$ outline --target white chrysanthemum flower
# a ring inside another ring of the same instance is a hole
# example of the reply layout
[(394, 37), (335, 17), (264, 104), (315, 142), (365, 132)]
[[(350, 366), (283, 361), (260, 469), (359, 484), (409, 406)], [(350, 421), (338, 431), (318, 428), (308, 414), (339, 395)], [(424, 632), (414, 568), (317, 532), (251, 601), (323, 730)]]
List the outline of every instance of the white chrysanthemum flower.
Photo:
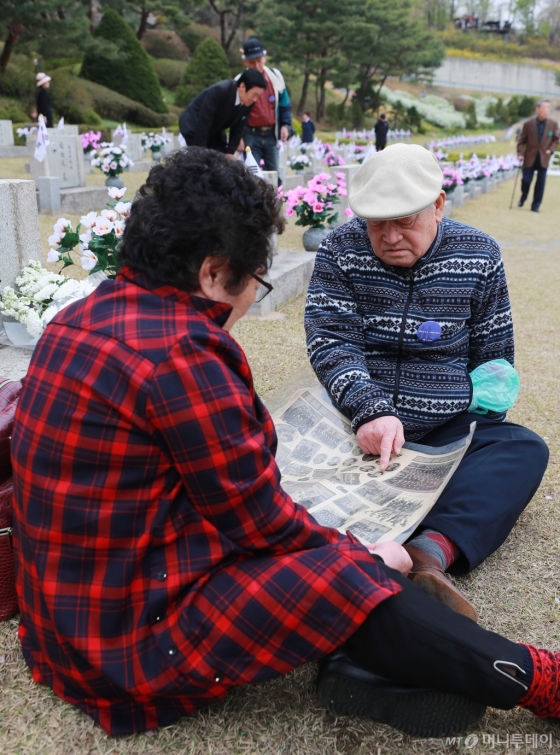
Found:
[(30, 336), (33, 338), (40, 336), (43, 330), (43, 324), (39, 315), (34, 309), (30, 309), (28, 313), (24, 323)]
[(57, 305), (51, 304), (45, 311), (41, 316), (41, 320), (43, 328), (47, 325), (58, 312), (59, 310)]
[(113, 170), (117, 170), (118, 166), (118, 164), (117, 162), (113, 160), (110, 164), (110, 169)]
[(80, 223), (83, 227), (87, 229), (91, 229), (95, 224), (97, 218), (97, 214), (94, 210), (85, 215), (80, 218)]
[(121, 199), (124, 195), (126, 192), (126, 188), (118, 189), (120, 188), (114, 187), (110, 187), (108, 190), (109, 197), (112, 199)]
[(112, 154), (115, 155), (119, 155), (123, 154), (123, 150), (119, 147), (113, 147), (112, 150)]
[(55, 283), (49, 283), (34, 294), (34, 300), (39, 302), (51, 300), (53, 296), (58, 289), (58, 285)]
[(58, 262), (60, 259), (60, 255), (58, 251), (54, 249), (50, 248), (47, 257), (47, 262), (52, 263)]
[(84, 270), (90, 270), (94, 268), (98, 261), (96, 255), (88, 249), (84, 249), (81, 259), (81, 265)]
[(54, 301), (58, 301), (74, 295), (78, 291), (80, 287), (79, 282), (73, 279), (68, 279), (65, 283), (61, 285), (52, 297)]

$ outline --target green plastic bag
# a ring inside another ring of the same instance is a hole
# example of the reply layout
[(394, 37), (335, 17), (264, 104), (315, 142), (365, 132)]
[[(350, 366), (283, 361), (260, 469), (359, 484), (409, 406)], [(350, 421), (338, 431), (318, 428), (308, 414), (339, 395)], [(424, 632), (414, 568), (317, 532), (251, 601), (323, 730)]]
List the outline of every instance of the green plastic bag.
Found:
[(489, 411), (498, 412), (505, 412), (513, 406), (518, 396), (520, 389), (520, 382), (518, 374), (514, 367), (507, 360), (499, 359), (487, 362), (479, 366), (470, 373), (473, 389), (473, 395), (468, 411), (480, 414), (485, 414)]

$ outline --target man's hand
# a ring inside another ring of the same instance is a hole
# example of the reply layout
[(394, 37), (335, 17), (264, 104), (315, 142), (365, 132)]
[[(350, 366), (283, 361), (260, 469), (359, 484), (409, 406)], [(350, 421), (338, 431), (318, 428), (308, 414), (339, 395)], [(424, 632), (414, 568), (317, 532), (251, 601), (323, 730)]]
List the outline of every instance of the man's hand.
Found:
[(376, 455), (380, 455), (380, 467), (381, 471), (385, 471), (390, 461), (391, 453), (399, 454), (404, 443), (404, 436), (402, 424), (398, 418), (394, 416), (384, 416), (370, 421), (360, 427), (356, 434), (357, 441), (361, 448), (364, 452)]
[(232, 160), (236, 159), (236, 155), (235, 154), (227, 153), (225, 155), (227, 159)]
[(407, 576), (411, 569), (413, 564), (410, 556), (403, 546), (395, 542), (391, 541), (389, 542), (374, 544), (365, 544), (369, 551), (379, 556), (387, 566), (397, 570), (405, 576)]
[(551, 154), (551, 150), (546, 150), (545, 154), (551, 155), (549, 154)]
[(280, 131), (280, 140), (284, 142), (287, 141), (289, 135), (289, 131), (288, 126), (284, 125), (282, 125)]
[(244, 141), (245, 140), (241, 139), (238, 146), (236, 151), (240, 153), (243, 153), (245, 150), (245, 146)]

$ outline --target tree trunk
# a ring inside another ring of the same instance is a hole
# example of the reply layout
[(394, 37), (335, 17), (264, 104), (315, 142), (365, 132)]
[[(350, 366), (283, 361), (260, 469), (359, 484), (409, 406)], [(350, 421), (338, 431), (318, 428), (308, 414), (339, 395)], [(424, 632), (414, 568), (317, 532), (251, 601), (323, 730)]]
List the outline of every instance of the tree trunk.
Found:
[(140, 13), (140, 23), (136, 35), (138, 40), (141, 40), (146, 30), (147, 26), (147, 21), (150, 14), (150, 9), (143, 7)]
[(304, 111), (308, 94), (309, 80), (310, 75), (308, 71), (304, 75), (301, 97), (296, 111), (297, 115), (301, 117)]
[(99, 24), (101, 20), (102, 16), (100, 5), (100, 0), (90, 0), (90, 4), (89, 9), (87, 15), (90, 20), (90, 30), (92, 34)]
[(325, 116), (325, 87), (328, 71), (326, 68), (321, 68), (320, 74), (318, 78), (319, 90), (319, 98), (317, 107), (317, 111), (316, 115), (317, 121), (323, 120)]
[(21, 28), (21, 24), (15, 22), (8, 24), (8, 34), (0, 60), (0, 74), (5, 72), (14, 46)]

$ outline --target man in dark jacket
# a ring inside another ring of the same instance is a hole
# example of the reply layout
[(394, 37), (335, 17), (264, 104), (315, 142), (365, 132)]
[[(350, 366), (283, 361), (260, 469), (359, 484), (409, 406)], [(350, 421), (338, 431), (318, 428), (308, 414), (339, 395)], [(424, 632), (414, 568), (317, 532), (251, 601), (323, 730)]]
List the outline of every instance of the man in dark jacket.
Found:
[[(445, 197), (442, 172), (433, 155), (418, 145), (395, 144), (373, 155), (362, 165), (352, 180), (348, 201), (357, 218), (332, 232), (319, 248), (308, 292), (305, 320), (308, 352), (315, 372), (338, 408), (350, 417), (358, 444), (365, 453), (379, 455), (381, 472), (387, 468), (392, 453), (398, 454), (405, 440), (441, 447), (468, 435), (472, 421), (477, 425), (468, 450), (419, 530), (405, 546), (413, 562), (410, 579), (457, 611), (476, 619), (476, 612), (445, 576), (446, 571), (460, 575), (472, 570), (501, 545), (538, 488), (549, 457), (546, 443), (529, 429), (507, 422), (503, 413), (474, 414), (468, 411), (472, 401), (471, 371), (490, 360), (504, 359), (513, 364), (514, 344), (510, 303), (502, 259), (497, 243), (483, 232), (443, 216)], [(433, 471), (426, 465), (412, 484), (426, 485)]]
[(532, 212), (538, 212), (543, 198), (547, 170), (551, 156), (554, 152), (559, 143), (558, 123), (548, 117), (550, 113), (550, 102), (542, 99), (536, 106), (537, 117), (527, 120), (524, 124), (517, 146), (517, 151), (520, 159), (523, 159), (523, 173), (521, 185), (521, 197), (517, 206), (522, 207), (527, 198), (535, 170), (537, 175), (531, 208)]
[(374, 127), (375, 135), (376, 137), (375, 142), (376, 150), (379, 151), (383, 150), (386, 146), (389, 127), (385, 114), (381, 114), (379, 118)]
[[(179, 123), (181, 133), (189, 146), (198, 146), (210, 148), (233, 156), (241, 141), (248, 116), (253, 106), (266, 88), (266, 82), (263, 75), (259, 71), (248, 69), (236, 80), (223, 80), (202, 91), (187, 107), (180, 117)], [(226, 129), (230, 129), (229, 140), (226, 134)]]

